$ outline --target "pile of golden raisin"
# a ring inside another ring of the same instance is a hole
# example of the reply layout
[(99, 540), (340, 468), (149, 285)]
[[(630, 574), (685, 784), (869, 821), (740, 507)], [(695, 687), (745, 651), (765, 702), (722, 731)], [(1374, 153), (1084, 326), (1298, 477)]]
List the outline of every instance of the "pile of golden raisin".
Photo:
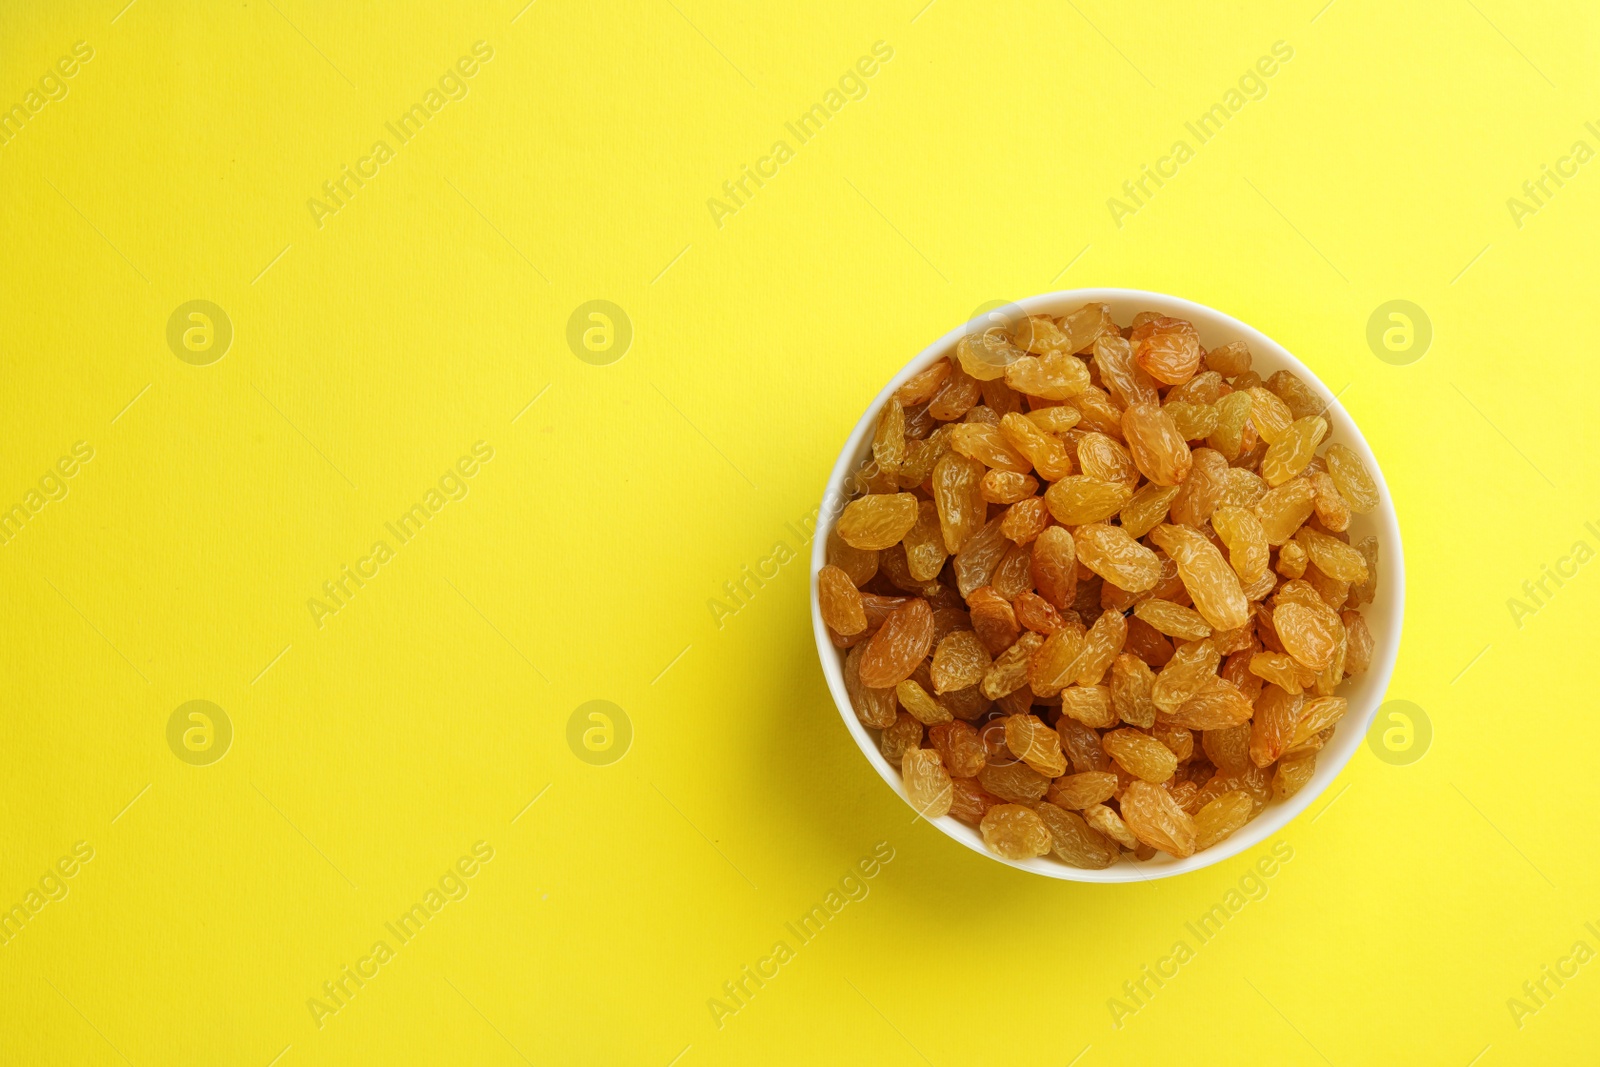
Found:
[(1326, 438), (1325, 400), (1291, 372), (1260, 378), (1242, 341), (1205, 351), (1191, 322), (1146, 312), (1119, 328), (1106, 305), (1091, 304), (1060, 318), (1033, 316), (960, 339), (955, 352), (908, 379), (880, 414), (871, 454), (829, 536), (817, 590), (833, 643), (845, 651), (844, 678), (854, 710), (902, 774), (908, 798), (929, 819), (949, 814), (977, 826), (990, 850), (1010, 860), (1052, 854), (1077, 868), (1105, 868), (1124, 854), (1187, 857), (1230, 836), (1275, 798), (1289, 798), (1311, 778), (1318, 753), (1348, 708), (1339, 684), (1367, 669), (1374, 642), (1359, 609), (1374, 598), (1378, 549), (1374, 537), (1350, 544), (1350, 516), (1378, 507), (1376, 484), (1355, 452)]

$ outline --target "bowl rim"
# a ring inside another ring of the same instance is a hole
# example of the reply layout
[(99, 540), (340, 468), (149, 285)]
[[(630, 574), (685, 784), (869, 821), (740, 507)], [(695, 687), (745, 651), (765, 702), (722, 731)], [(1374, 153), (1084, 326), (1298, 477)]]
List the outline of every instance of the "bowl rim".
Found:
[[(1129, 317), (1128, 305), (1190, 320), (1210, 348), (1229, 340), (1246, 340), (1254, 358), (1296, 374), (1330, 400), (1324, 416), (1331, 423), (1328, 438), (1353, 449), (1367, 466), (1379, 488), (1380, 506), (1352, 521), (1374, 526), (1383, 554), (1375, 600), (1362, 608), (1375, 642), (1369, 670), (1354, 682), (1360, 694), (1346, 693), (1351, 708), (1321, 753), (1312, 780), (1287, 801), (1273, 801), (1252, 821), (1221, 843), (1182, 860), (1159, 853), (1148, 862), (1122, 860), (1100, 871), (1072, 867), (1048, 855), (1018, 862), (995, 855), (984, 846), (977, 829), (949, 815), (930, 820), (944, 834), (994, 862), (1058, 880), (1093, 883), (1129, 883), (1176, 876), (1206, 868), (1255, 847), (1283, 829), (1318, 798), (1343, 771), (1363, 743), (1392, 676), (1400, 644), (1404, 610), (1404, 556), (1400, 528), (1383, 471), (1360, 429), (1322, 379), (1279, 342), (1229, 314), (1176, 295), (1138, 289), (1102, 287), (1050, 291), (1005, 303), (1026, 313), (1064, 314), (1092, 302), (1110, 303), (1119, 318)], [(833, 646), (821, 615), (817, 576), (825, 562), (827, 537), (850, 496), (844, 488), (869, 451), (878, 413), (895, 390), (914, 374), (951, 353), (958, 339), (987, 325), (983, 315), (958, 325), (933, 341), (900, 369), (873, 399), (848, 436), (831, 471), (819, 511), (811, 553), (809, 581), (813, 630), (822, 669), (839, 715), (867, 761), (898, 796), (916, 811), (905, 793), (898, 768), (892, 768), (854, 711), (844, 684), (842, 652)]]

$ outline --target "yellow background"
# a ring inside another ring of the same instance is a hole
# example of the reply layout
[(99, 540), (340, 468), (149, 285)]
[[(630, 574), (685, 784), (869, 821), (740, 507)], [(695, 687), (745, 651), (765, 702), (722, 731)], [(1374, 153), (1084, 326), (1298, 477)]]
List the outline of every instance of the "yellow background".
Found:
[[(1226, 6), (904, 0), (795, 7), (689, 0), (428, 4), (9, 2), (0, 13), (0, 103), (9, 108), (81, 39), (95, 55), (0, 153), (0, 506), (17, 504), (77, 440), (96, 454), (0, 553), (4, 772), (0, 782), (0, 906), (11, 908), (79, 840), (96, 854), (0, 953), (0, 1059), (25, 1064), (764, 1063), (1158, 1063), (1215, 1049), (1281, 1064), (1578, 1062), (1600, 1036), (1600, 964), (1590, 963), (1519, 1027), (1505, 1003), (1600, 924), (1592, 667), (1597, 574), (1584, 569), (1518, 628), (1505, 604), (1598, 521), (1593, 306), (1600, 163), (1589, 163), (1519, 228), (1505, 202), (1600, 120), (1594, 11), (1583, 4), (1342, 0)], [(1331, 790), (1279, 836), (1295, 857), (1120, 1030), (1106, 1008), (1268, 849), (1160, 883), (1097, 887), (1049, 882), (986, 861), (910, 818), (842, 730), (812, 649), (804, 559), (790, 562), (719, 628), (707, 604), (812, 512), (842, 440), (880, 384), (931, 339), (993, 300), (1087, 284), (1155, 288), (1217, 306), (1272, 334), (1316, 370), (1363, 428), (1392, 486), (1409, 556), (1406, 631), (1390, 694), (1425, 708), (1435, 735), (1422, 761), (1393, 767), (1363, 748)], [(320, 229), (306, 203), (480, 39), (495, 51), (455, 100)], [(479, 440), (495, 449), (469, 486), (320, 630), (306, 605)], [(479, 840), (495, 849), (470, 886), (320, 1029), (307, 1004)], [(1106, 204), (1280, 39), (1294, 57), (1120, 229)], [(738, 1013), (716, 1023), (707, 1005), (881, 841), (895, 858)], [(1425, 308), (1435, 339), (1420, 362), (1393, 367), (1367, 347), (1368, 315), (1396, 297)], [(221, 762), (192, 767), (166, 745), (168, 716), (191, 698), (223, 707), (235, 734)], [(581, 362), (565, 342), (569, 314), (597, 297), (624, 307), (635, 337), (620, 362)], [(194, 298), (223, 307), (235, 336), (221, 361), (194, 367), (167, 348), (167, 317)], [(634, 737), (621, 761), (591, 766), (567, 745), (568, 716), (596, 698), (623, 708)], [(894, 55), (808, 145), (784, 128), (880, 40)], [(720, 229), (705, 202), (782, 137), (796, 156)]]

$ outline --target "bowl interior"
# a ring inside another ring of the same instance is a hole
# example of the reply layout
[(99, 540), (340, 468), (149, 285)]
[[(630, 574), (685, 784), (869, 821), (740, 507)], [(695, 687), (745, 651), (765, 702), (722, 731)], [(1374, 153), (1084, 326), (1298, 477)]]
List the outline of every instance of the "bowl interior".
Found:
[[(1319, 756), (1313, 778), (1289, 801), (1274, 802), (1226, 841), (1182, 860), (1160, 853), (1145, 862), (1124, 861), (1100, 871), (1072, 868), (1048, 856), (1025, 861), (1008, 861), (988, 851), (976, 829), (948, 815), (931, 821), (944, 833), (991, 860), (1050, 877), (1087, 882), (1141, 881), (1198, 870), (1248, 849), (1279, 831), (1323, 792), (1359, 748), (1387, 689), (1399, 644), (1403, 602), (1403, 557), (1398, 526), (1381, 469), (1357, 426), (1340, 405), (1333, 390), (1279, 344), (1253, 328), (1211, 308), (1166, 294), (1126, 289), (1081, 289), (1042, 294), (1015, 302), (1027, 314), (1063, 315), (1091, 301), (1109, 303), (1115, 320), (1126, 325), (1138, 311), (1152, 311), (1192, 321), (1206, 350), (1238, 339), (1247, 342), (1253, 355), (1252, 369), (1265, 378), (1279, 370), (1290, 370), (1328, 399), (1329, 442), (1344, 443), (1360, 456), (1378, 484), (1381, 503), (1371, 514), (1353, 516), (1348, 532), (1353, 542), (1372, 534), (1379, 542), (1379, 574), (1375, 600), (1362, 609), (1375, 642), (1371, 663), (1365, 675), (1346, 681), (1339, 692), (1349, 700), (1349, 712)], [(847, 480), (867, 462), (878, 412), (897, 388), (911, 376), (951, 352), (960, 337), (990, 324), (976, 320), (958, 326), (926, 348), (884, 387), (856, 425), (831, 473), (819, 520), (811, 561), (811, 599), (814, 631), (825, 676), (845, 726), (879, 775), (905, 800), (900, 772), (883, 757), (873, 736), (854, 714), (844, 684), (841, 652), (832, 645), (819, 609), (816, 575), (825, 562), (826, 533), (848, 499)]]

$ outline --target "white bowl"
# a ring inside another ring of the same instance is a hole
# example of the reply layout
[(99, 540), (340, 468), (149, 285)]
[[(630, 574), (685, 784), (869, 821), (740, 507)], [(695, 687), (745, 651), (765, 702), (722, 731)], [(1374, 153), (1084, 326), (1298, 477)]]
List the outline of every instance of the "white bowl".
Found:
[[(1313, 779), (1288, 801), (1270, 803), (1256, 818), (1223, 842), (1183, 860), (1159, 852), (1147, 862), (1124, 861), (1102, 870), (1075, 869), (1049, 856), (1022, 861), (1007, 860), (987, 850), (977, 829), (949, 815), (929, 821), (950, 837), (991, 860), (1048, 877), (1083, 882), (1131, 882), (1177, 875), (1207, 867), (1244, 851), (1278, 833), (1322, 794), (1361, 746), (1388, 685), (1399, 645), (1403, 611), (1404, 568), (1400, 531), (1382, 472), (1360, 431), (1322, 381), (1278, 343), (1251, 327), (1214, 309), (1170, 295), (1137, 290), (1108, 288), (1058, 291), (1020, 300), (1013, 306), (1028, 314), (1063, 315), (1089, 302), (1108, 303), (1117, 322), (1127, 324), (1137, 312), (1152, 311), (1193, 322), (1203, 346), (1210, 349), (1235, 340), (1245, 340), (1253, 356), (1252, 369), (1265, 378), (1281, 368), (1291, 371), (1332, 400), (1325, 416), (1331, 425), (1327, 441), (1345, 444), (1359, 455), (1377, 482), (1381, 503), (1371, 514), (1354, 516), (1348, 529), (1353, 541), (1374, 534), (1379, 541), (1379, 579), (1374, 601), (1362, 610), (1376, 644), (1368, 670), (1339, 689), (1350, 709), (1320, 753)], [(907, 801), (899, 768), (892, 767), (853, 710), (844, 682), (842, 652), (832, 644), (820, 611), (816, 575), (826, 561), (826, 536), (849, 497), (845, 483), (867, 460), (878, 413), (889, 398), (909, 377), (950, 354), (959, 338), (992, 323), (976, 319), (950, 331), (923, 350), (884, 386), (859, 420), (835, 463), (822, 504), (810, 565), (812, 622), (822, 667), (843, 722), (869, 763), (894, 791)]]

